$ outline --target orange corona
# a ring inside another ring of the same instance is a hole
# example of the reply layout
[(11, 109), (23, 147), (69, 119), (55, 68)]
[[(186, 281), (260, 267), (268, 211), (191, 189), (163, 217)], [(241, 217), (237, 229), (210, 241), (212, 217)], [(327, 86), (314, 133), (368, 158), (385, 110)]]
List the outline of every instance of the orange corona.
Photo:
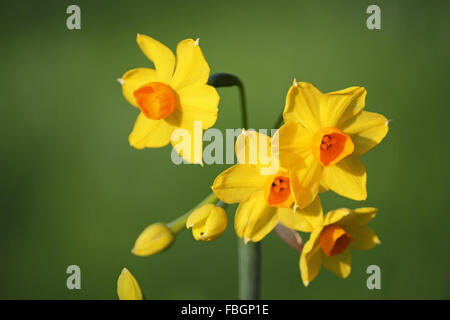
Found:
[(159, 120), (165, 118), (171, 114), (174, 110), (176, 106), (176, 98), (175, 94), (171, 88), (167, 85), (163, 83), (159, 82), (152, 82), (142, 86), (136, 90), (133, 93), (138, 105), (139, 109), (144, 113), (147, 118), (155, 120)]
[(324, 229), (321, 233), (319, 240), (320, 245), (324, 253), (328, 256), (334, 256), (339, 254), (346, 250), (352, 241), (352, 237), (348, 234), (344, 228), (337, 224), (333, 224), (326, 227)]

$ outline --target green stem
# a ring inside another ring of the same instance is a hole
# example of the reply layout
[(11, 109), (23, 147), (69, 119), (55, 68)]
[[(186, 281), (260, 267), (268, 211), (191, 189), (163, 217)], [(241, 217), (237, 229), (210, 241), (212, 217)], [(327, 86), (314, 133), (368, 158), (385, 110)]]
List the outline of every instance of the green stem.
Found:
[(255, 300), (260, 298), (261, 274), (261, 242), (250, 242), (246, 243), (241, 239), (238, 240), (239, 256), (239, 298), (242, 300)]
[[(261, 243), (248, 242), (246, 245), (243, 240), (239, 239), (238, 251), (239, 293), (239, 298), (243, 300), (252, 300), (259, 299), (260, 295), (260, 285), (261, 279), (260, 275), (261, 263)], [(248, 130), (247, 106), (244, 86), (240, 79), (230, 74), (218, 73), (210, 76), (208, 83), (215, 87), (222, 87), (237, 86), (239, 89), (241, 109), (241, 115), (242, 127)]]
[(247, 106), (245, 93), (244, 86), (241, 80), (237, 77), (235, 75), (223, 73), (217, 73), (212, 75), (211, 75), (208, 81), (208, 84), (217, 88), (220, 87), (224, 87), (237, 86), (239, 89), (241, 109), (241, 116), (242, 126), (244, 129), (248, 129)]
[(196, 206), (190, 210), (186, 213), (167, 224), (167, 225), (171, 230), (173, 233), (177, 233), (185, 229), (186, 227), (186, 222), (190, 214), (196, 209), (206, 204), (213, 204), (217, 202), (219, 200), (213, 192), (212, 191), (209, 195)]

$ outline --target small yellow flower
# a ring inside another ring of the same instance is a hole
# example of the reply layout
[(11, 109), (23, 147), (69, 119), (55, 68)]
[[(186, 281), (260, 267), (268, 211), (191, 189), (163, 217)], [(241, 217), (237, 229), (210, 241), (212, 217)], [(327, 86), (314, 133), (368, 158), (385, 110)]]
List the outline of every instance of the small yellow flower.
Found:
[(143, 296), (139, 285), (134, 277), (127, 268), (124, 268), (119, 276), (117, 283), (117, 293), (120, 300), (143, 300)]
[(306, 287), (318, 274), (322, 265), (329, 270), (342, 278), (346, 278), (349, 274), (351, 270), (351, 260), (350, 249), (364, 250), (373, 248), (375, 245), (380, 243), (379, 239), (371, 228), (365, 225), (374, 218), (378, 210), (375, 208), (360, 208), (355, 210), (343, 209), (331, 210), (324, 218), (320, 202), (316, 199), (311, 206), (308, 207), (308, 212), (285, 214), (280, 215), (281, 222), (288, 227), (296, 229), (300, 231), (311, 233), (310, 238), (304, 247), (300, 259), (300, 270), (303, 283)]
[(211, 241), (216, 239), (220, 237), (225, 231), (227, 227), (228, 223), (228, 219), (226, 213), (224, 209), (213, 204), (206, 204), (195, 210), (190, 214), (186, 223), (186, 229), (192, 228), (193, 235), (196, 240), (205, 241)]
[(388, 131), (388, 120), (380, 114), (364, 111), (366, 91), (363, 87), (352, 87), (338, 91), (324, 94), (308, 82), (294, 82), (287, 95), (286, 104), (283, 115), (285, 123), (279, 130), (280, 140), (280, 154), (284, 154), (284, 164), (292, 173), (292, 185), (296, 204), (303, 208), (309, 205), (316, 197), (321, 186), (326, 190), (330, 189), (342, 196), (356, 200), (363, 200), (367, 198), (366, 183), (366, 169), (359, 157), (382, 141)]
[(169, 247), (172, 243), (174, 239), (174, 234), (165, 224), (161, 223), (154, 223), (146, 228), (139, 236), (136, 241), (133, 250), (132, 248), (132, 253), (139, 256), (146, 256), (154, 254), (162, 251)]
[(148, 59), (153, 62), (155, 69), (147, 68), (136, 68), (125, 73), (119, 81), (122, 85), (123, 94), (130, 104), (138, 108), (140, 112), (129, 138), (130, 144), (137, 149), (162, 147), (171, 142), (182, 154), (178, 141), (171, 141), (171, 135), (176, 128), (183, 128), (189, 130), (191, 137), (191, 152), (181, 156), (192, 163), (202, 161), (194, 157), (193, 145), (194, 133), (194, 121), (202, 121), (202, 129), (210, 128), (216, 122), (218, 109), (219, 95), (214, 87), (207, 85), (210, 69), (200, 48), (198, 40), (187, 39), (178, 43), (176, 60), (171, 50), (153, 38), (138, 34), (137, 42), (141, 50)]
[[(227, 203), (239, 203), (235, 216), (234, 223), (236, 234), (246, 242), (251, 241), (257, 242), (261, 240), (271, 231), (275, 228), (279, 220), (278, 213), (283, 211), (292, 214), (293, 197), (291, 192), (290, 173), (285, 169), (280, 167), (275, 174), (262, 174), (262, 169), (269, 167), (263, 160), (259, 150), (263, 150), (261, 154), (270, 153), (271, 147), (271, 138), (253, 131), (246, 131), (238, 137), (236, 144), (237, 154), (239, 164), (235, 165), (221, 173), (214, 181), (212, 188), (217, 197)], [(239, 146), (244, 147), (239, 150)]]

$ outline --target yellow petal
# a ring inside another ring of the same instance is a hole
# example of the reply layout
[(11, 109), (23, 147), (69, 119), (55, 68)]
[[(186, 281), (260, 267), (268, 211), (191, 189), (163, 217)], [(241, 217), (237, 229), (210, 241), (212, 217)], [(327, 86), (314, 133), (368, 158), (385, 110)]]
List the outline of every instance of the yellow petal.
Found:
[(204, 229), (203, 233), (202, 238), (208, 241), (214, 240), (221, 236), (225, 231), (227, 227), (228, 223), (228, 219), (225, 211), (222, 207), (214, 206), (209, 215), (205, 223)]
[(322, 262), (322, 253), (320, 245), (318, 241), (319, 236), (322, 230), (320, 227), (312, 232), (310, 238), (304, 247), (301, 255), (299, 264), (301, 275), (302, 280), (304, 285), (308, 286), (311, 281), (318, 275)]
[(157, 72), (159, 77), (162, 81), (167, 83), (172, 77), (175, 64), (175, 58), (171, 50), (164, 45), (158, 41), (148, 36), (139, 34), (137, 36), (137, 42), (141, 50), (148, 59), (154, 63)]
[(286, 226), (290, 228), (298, 230), (304, 232), (311, 232), (322, 225), (323, 221), (323, 213), (321, 203), (319, 197), (316, 198), (310, 205), (303, 209), (297, 208), (295, 212), (291, 209), (287, 210), (280, 210), (278, 214), (281, 222)]
[(166, 225), (162, 223), (154, 223), (146, 228), (139, 236), (136, 241), (133, 249), (132, 253), (139, 256), (146, 256), (158, 253), (168, 248), (172, 243), (174, 239), (174, 235), (170, 229)]
[(336, 164), (336, 165), (324, 168), (323, 173), (323, 182), (332, 190), (342, 196), (355, 200), (364, 200), (367, 198), (366, 183), (366, 169), (362, 161), (357, 156), (348, 156)]
[(245, 242), (250, 241), (257, 242), (261, 240), (271, 231), (275, 228), (278, 222), (277, 208), (268, 206), (265, 201), (263, 191), (259, 191), (254, 193), (250, 198), (239, 205), (235, 215), (235, 230), (238, 237), (243, 238)]
[(292, 166), (290, 171), (291, 191), (293, 192), (296, 203), (300, 208), (304, 208), (311, 204), (316, 197), (319, 191), (320, 182), (322, 177), (323, 168), (321, 164), (313, 158), (311, 153), (304, 161), (304, 163), (299, 162), (294, 166)]
[[(266, 168), (270, 167), (273, 163), (271, 162), (277, 162), (278, 151), (275, 149), (272, 157), (272, 140), (270, 136), (251, 130), (245, 130), (238, 136), (235, 147), (236, 156), (239, 163), (244, 164), (256, 165), (262, 168)], [(275, 174), (276, 172), (272, 173)]]
[(195, 83), (205, 84), (209, 78), (210, 69), (197, 42), (191, 39), (187, 39), (180, 42), (177, 47), (177, 57), (176, 68), (172, 79), (170, 83), (174, 88), (178, 90)]
[[(214, 181), (212, 188), (218, 198), (227, 203), (234, 203), (246, 201), (255, 192), (264, 189), (265, 182), (267, 177), (260, 174), (260, 171), (258, 167), (254, 165), (241, 164), (237, 164), (222, 172)], [(264, 198), (263, 201), (265, 203)]]
[(214, 87), (204, 84), (197, 83), (184, 88), (178, 91), (179, 104), (167, 121), (173, 125), (179, 127), (187, 128), (191, 126), (194, 121), (202, 121), (202, 128), (207, 129), (214, 125), (217, 119), (219, 99), (219, 95)]
[(363, 207), (365, 208), (359, 208), (351, 211), (351, 213), (341, 220), (340, 223), (343, 226), (349, 228), (357, 228), (366, 224), (374, 218), (378, 212), (378, 208), (367, 207)]
[(142, 292), (136, 280), (132, 274), (124, 267), (119, 277), (117, 283), (117, 293), (120, 300), (143, 300)]
[(353, 239), (350, 245), (352, 249), (361, 250), (365, 250), (373, 248), (375, 245), (380, 243), (379, 239), (371, 227), (365, 226), (347, 230)]
[[(189, 163), (198, 164), (203, 164), (202, 160), (203, 158), (203, 130), (200, 122), (194, 121), (196, 122), (186, 122), (183, 127), (179, 127), (173, 130), (171, 137), (171, 143), (173, 148), (183, 159)], [(165, 119), (169, 124), (174, 125), (172, 116)]]
[(218, 238), (223, 234), (227, 227), (228, 219), (225, 210), (221, 207), (216, 206), (213, 204), (207, 204), (197, 209), (190, 215), (186, 224), (187, 228), (193, 227), (192, 228), (193, 235), (196, 240), (205, 241), (210, 241), (214, 240)]
[(206, 220), (208, 217), (211, 211), (215, 206), (216, 208), (215, 204), (205, 204), (199, 208), (195, 209), (189, 216), (186, 222), (186, 228), (188, 229), (194, 226), (194, 225)]
[(351, 268), (351, 256), (350, 251), (351, 250), (347, 249), (340, 254), (333, 256), (328, 256), (322, 252), (322, 263), (325, 268), (334, 273), (338, 276), (342, 278), (346, 278), (350, 274)]
[(286, 98), (286, 102), (283, 114), (284, 121), (287, 122), (291, 120), (301, 123), (306, 128), (313, 132), (314, 132), (320, 128), (319, 116), (320, 99), (323, 94), (315, 87), (311, 84), (306, 82), (294, 82), (294, 83), (289, 90)]
[(289, 167), (296, 162), (301, 161), (301, 159), (304, 155), (302, 154), (310, 152), (313, 134), (301, 124), (292, 120), (285, 123), (279, 130), (279, 144), (280, 164), (284, 167)]
[(324, 219), (324, 225), (330, 225), (336, 223), (342, 224), (341, 221), (343, 218), (350, 215), (352, 211), (350, 209), (342, 208), (340, 209), (336, 209), (331, 211), (327, 213)]
[(346, 121), (341, 127), (344, 132), (350, 136), (355, 146), (354, 154), (359, 155), (363, 154), (381, 142), (388, 132), (388, 120), (383, 115), (365, 111), (361, 111), (358, 115)]
[(170, 142), (171, 135), (174, 129), (175, 128), (164, 120), (154, 120), (148, 118), (141, 112), (137, 118), (133, 129), (129, 137), (129, 142), (134, 148), (138, 149), (142, 149), (146, 147), (151, 148), (162, 147), (166, 145)]
[(137, 68), (127, 71), (119, 80), (122, 85), (122, 91), (124, 96), (130, 104), (137, 107), (137, 103), (133, 93), (138, 89), (145, 84), (152, 82), (158, 81), (160, 80), (157, 73), (154, 69), (146, 68)]
[(322, 96), (320, 104), (320, 111), (321, 127), (334, 127), (339, 128), (347, 120), (359, 113), (365, 107), (365, 102), (366, 90), (362, 87), (350, 87), (339, 91), (328, 93)]

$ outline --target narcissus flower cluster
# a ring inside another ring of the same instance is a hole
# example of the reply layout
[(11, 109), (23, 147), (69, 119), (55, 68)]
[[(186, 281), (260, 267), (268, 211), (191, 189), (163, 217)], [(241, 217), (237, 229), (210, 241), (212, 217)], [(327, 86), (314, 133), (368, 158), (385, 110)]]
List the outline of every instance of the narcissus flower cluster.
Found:
[[(191, 229), (195, 241), (209, 242), (218, 238), (227, 230), (228, 218), (225, 210), (226, 204), (237, 204), (234, 220), (235, 233), (246, 242), (258, 242), (274, 230), (287, 243), (300, 253), (299, 264), (301, 279), (306, 287), (317, 276), (322, 266), (344, 279), (351, 273), (351, 250), (371, 249), (381, 241), (367, 224), (379, 211), (375, 208), (366, 207), (353, 210), (345, 208), (333, 210), (324, 215), (319, 193), (331, 191), (353, 200), (362, 201), (367, 199), (367, 175), (365, 166), (360, 157), (381, 142), (388, 132), (388, 120), (382, 115), (364, 110), (366, 94), (365, 88), (355, 86), (324, 94), (311, 83), (294, 81), (287, 94), (282, 118), (284, 122), (271, 137), (245, 128), (237, 139), (235, 151), (238, 163), (219, 174), (212, 183), (212, 193), (193, 209), (169, 223), (155, 223), (147, 227), (136, 240), (132, 253), (139, 256), (148, 256), (167, 249), (181, 230)], [(176, 128), (186, 129), (195, 136), (194, 123), (201, 120), (201, 130), (211, 128), (217, 120), (219, 97), (216, 87), (238, 85), (243, 93), (242, 83), (226, 74), (220, 74), (208, 83), (210, 69), (199, 46), (199, 40), (185, 39), (178, 44), (176, 58), (170, 49), (154, 39), (144, 35), (137, 35), (137, 42), (144, 55), (154, 64), (154, 68), (139, 68), (128, 71), (119, 79), (125, 99), (140, 111), (129, 139), (130, 144), (137, 149), (162, 147), (170, 143), (185, 160), (191, 163), (201, 163), (201, 156), (191, 150), (181, 150), (173, 133)], [(117, 281), (119, 299), (142, 299), (142, 293), (134, 277), (125, 268)], [(309, 239), (305, 244), (297, 231), (309, 233)]]
[[(348, 209), (340, 209), (329, 212), (324, 219), (318, 193), (330, 190), (353, 200), (365, 200), (367, 196), (366, 185), (367, 176), (365, 166), (358, 156), (364, 154), (379, 143), (388, 132), (388, 120), (380, 114), (364, 111), (366, 91), (363, 87), (352, 87), (338, 91), (324, 94), (309, 83), (295, 81), (287, 95), (283, 116), (285, 123), (278, 131), (279, 147), (278, 155), (279, 171), (272, 175), (262, 175), (260, 165), (246, 163), (245, 159), (239, 159), (241, 163), (230, 168), (223, 172), (215, 179), (212, 189), (219, 199), (227, 203), (239, 203), (235, 216), (235, 229), (237, 235), (247, 241), (260, 241), (280, 223), (290, 228), (311, 233), (311, 237), (303, 249), (300, 261), (300, 270), (305, 286), (316, 277), (321, 265), (343, 278), (350, 274), (350, 248), (361, 249), (371, 249), (379, 240), (371, 229), (363, 225), (375, 216), (376, 208), (363, 208), (352, 211)], [(245, 148), (250, 155), (260, 149), (258, 142), (262, 139), (250, 139), (256, 143)], [(241, 137), (257, 134), (244, 132)], [(266, 137), (266, 141), (270, 146), (270, 138)], [(272, 149), (267, 145), (266, 150)]]

